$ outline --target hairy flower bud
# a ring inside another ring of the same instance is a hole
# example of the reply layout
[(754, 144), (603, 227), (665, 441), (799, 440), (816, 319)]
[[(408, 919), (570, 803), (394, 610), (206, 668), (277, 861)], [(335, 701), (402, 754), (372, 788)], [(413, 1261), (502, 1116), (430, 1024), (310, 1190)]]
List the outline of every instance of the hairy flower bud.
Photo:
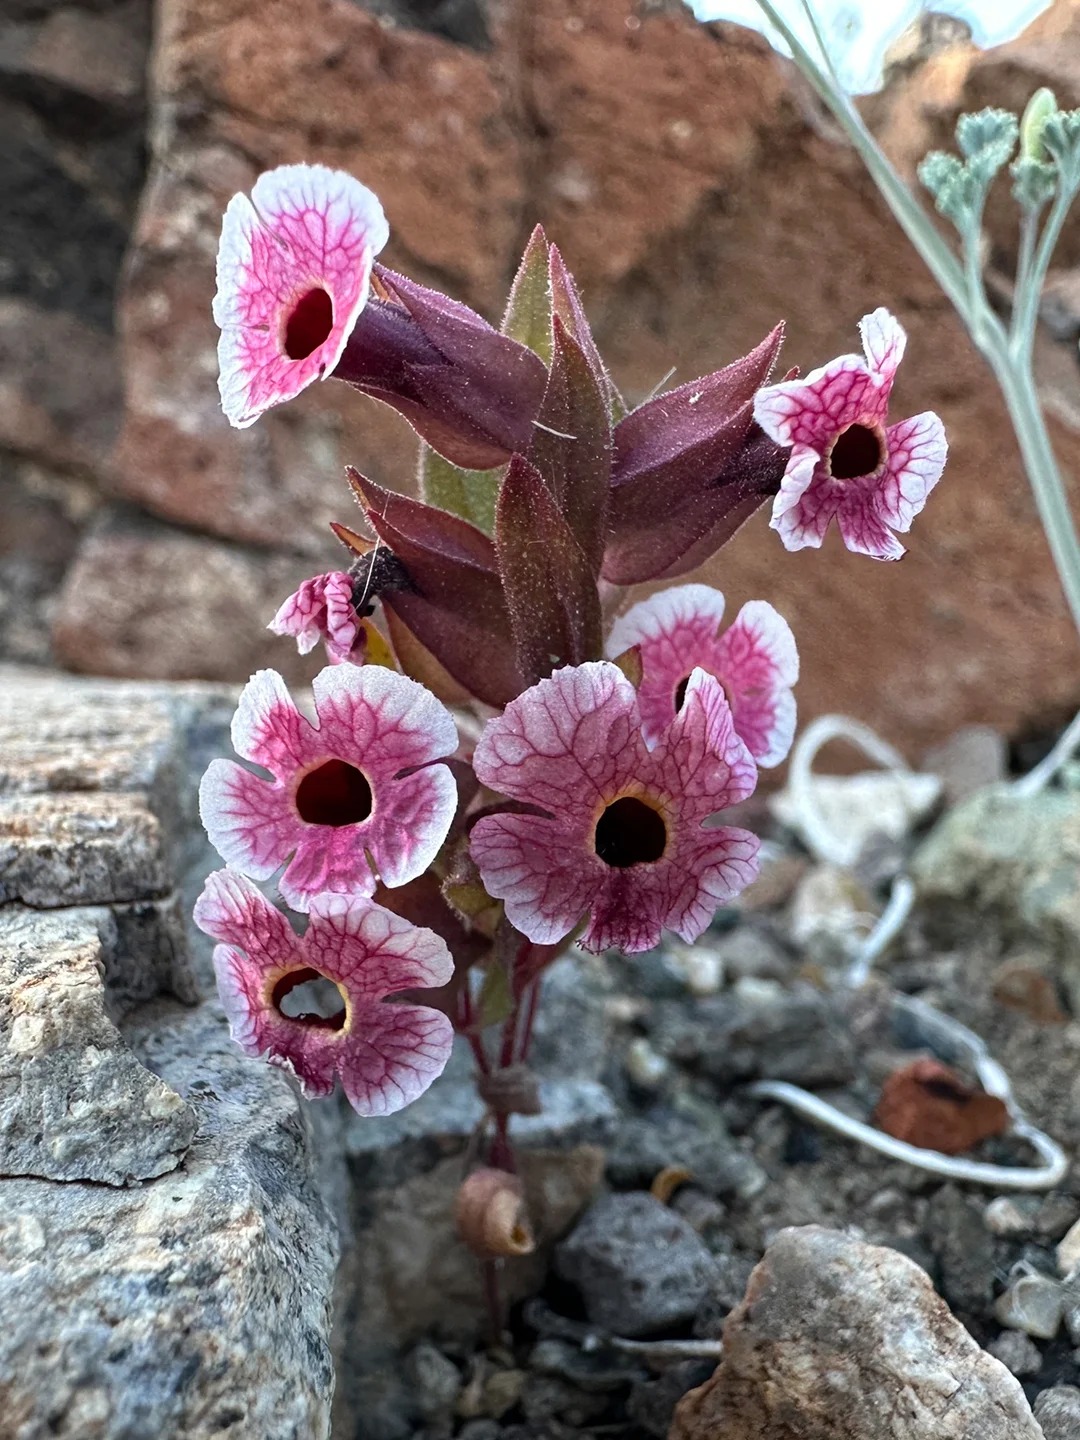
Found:
[(459, 1235), (468, 1248), (479, 1258), (492, 1259), (528, 1255), (535, 1249), (535, 1239), (528, 1218), (522, 1182), (519, 1177), (494, 1168), (481, 1168), (469, 1175), (458, 1191), (455, 1214)]

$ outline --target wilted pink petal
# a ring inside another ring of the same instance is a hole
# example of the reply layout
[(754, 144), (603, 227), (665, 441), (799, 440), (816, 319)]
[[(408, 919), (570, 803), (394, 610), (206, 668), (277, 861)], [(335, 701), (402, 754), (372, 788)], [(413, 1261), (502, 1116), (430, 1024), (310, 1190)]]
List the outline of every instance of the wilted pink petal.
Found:
[(802, 379), (763, 388), (755, 398), (755, 419), (775, 443), (792, 446), (785, 476), (775, 501), (771, 523), (789, 550), (820, 546), (831, 521), (836, 518), (846, 548), (880, 559), (898, 559), (905, 551), (891, 530), (906, 531), (944, 470), (947, 449), (940, 419), (931, 412), (886, 428), (889, 394), (907, 340), (901, 327), (888, 311), (880, 307), (859, 322), (866, 358), (843, 356)]
[(683, 706), (650, 752), (643, 739), (636, 690), (616, 666), (599, 661), (559, 670), (517, 698), (486, 727), (473, 757), (478, 779), (510, 799), (542, 808), (547, 814), (494, 814), (477, 821), (471, 833), (471, 851), (489, 893), (504, 900), (509, 920), (535, 944), (555, 944), (588, 917), (582, 944), (593, 951), (615, 946), (634, 952), (655, 946), (665, 925), (690, 942), (703, 932), (717, 906), (737, 894), (756, 875), (757, 838), (740, 829), (703, 829), (704, 820), (753, 792), (757, 768), (734, 728), (722, 686), (700, 668), (689, 677)]
[[(359, 896), (320, 894), (312, 899), (307, 932), (297, 937), (285, 917), (246, 879), (228, 870), (211, 873), (194, 911), (197, 925), (220, 942), (213, 953), (219, 988), (234, 1038), (249, 1056), (266, 1055), (270, 1062), (293, 1072), (308, 1096), (329, 1095), (338, 1076), (349, 1101), (361, 1115), (387, 1115), (416, 1099), (445, 1068), (452, 1045), (452, 1026), (445, 1015), (432, 1008), (410, 1004), (381, 1004), (388, 995), (447, 984), (454, 968), (444, 940)], [(300, 984), (321, 978), (337, 986), (343, 1006), (337, 1014), (285, 1013), (286, 997)]]
[(280, 883), (281, 894), (295, 909), (306, 910), (312, 896), (321, 892), (371, 895), (377, 880), (371, 865), (391, 888), (413, 879), (427, 868), (444, 840), (456, 806), (456, 786), (449, 768), (434, 761), (453, 753), (458, 739), (450, 712), (419, 683), (381, 666), (343, 666), (324, 668), (313, 680), (317, 727), (300, 715), (280, 677), (269, 671), (258, 672), (244, 689), (233, 724), (233, 742), (240, 756), (270, 771), (272, 780), (259, 777), (228, 759), (211, 762), (200, 787), (200, 808), (208, 836), (229, 866), (261, 880), (288, 862)]
[(363, 627), (352, 601), (353, 580), (346, 572), (331, 572), (307, 579), (281, 606), (267, 628), (278, 635), (295, 637), (299, 653), (308, 654), (320, 639), (324, 640), (329, 660), (340, 663), (353, 657)]
[(348, 174), (318, 165), (288, 165), (260, 175), (249, 197), (237, 193), (226, 208), (218, 254), (214, 318), (219, 327), (219, 386), (224, 413), (236, 428), (250, 426), (266, 409), (296, 396), (310, 384), (332, 372), (367, 300), (372, 263), (388, 239), (388, 227), (378, 197)]
[(725, 603), (722, 593), (705, 585), (691, 584), (663, 591), (635, 605), (614, 624), (606, 648), (612, 658), (633, 646), (639, 647), (643, 672), (638, 698), (646, 741), (653, 745), (681, 707), (690, 673), (699, 666), (720, 680), (732, 711), (735, 729), (759, 765), (776, 765), (786, 757), (794, 734), (796, 710), (791, 688), (798, 678), (798, 657), (793, 635), (786, 621), (764, 600), (746, 603), (727, 632), (721, 631)]

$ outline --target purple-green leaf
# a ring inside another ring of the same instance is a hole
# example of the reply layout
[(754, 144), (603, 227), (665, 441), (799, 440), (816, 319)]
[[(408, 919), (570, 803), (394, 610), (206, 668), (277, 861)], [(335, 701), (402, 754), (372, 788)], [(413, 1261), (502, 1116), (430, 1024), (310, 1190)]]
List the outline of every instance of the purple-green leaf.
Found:
[(554, 346), (548, 384), (527, 458), (541, 473), (570, 530), (584, 554), (594, 577), (598, 576), (604, 549), (612, 454), (612, 438), (605, 393), (581, 348), (557, 314), (553, 321)]
[(520, 669), (529, 685), (549, 675), (555, 668), (599, 658), (601, 651), (601, 613), (599, 597), (591, 568), (539, 471), (521, 455), (512, 457), (501, 487), (497, 511), (495, 541)]

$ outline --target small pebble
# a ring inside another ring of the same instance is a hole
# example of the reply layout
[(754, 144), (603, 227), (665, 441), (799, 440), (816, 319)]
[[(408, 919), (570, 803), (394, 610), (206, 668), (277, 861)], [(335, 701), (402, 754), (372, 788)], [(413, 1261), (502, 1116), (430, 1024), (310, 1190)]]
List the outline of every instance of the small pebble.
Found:
[(474, 1419), (466, 1422), (458, 1432), (457, 1440), (500, 1440), (501, 1428), (496, 1421), (488, 1419)]
[(1045, 1196), (1039, 1204), (1034, 1219), (1034, 1229), (1039, 1236), (1049, 1241), (1060, 1241), (1066, 1233), (1080, 1218), (1080, 1204), (1074, 1196), (1058, 1192)]
[(556, 1251), (556, 1272), (578, 1290), (590, 1321), (615, 1333), (633, 1337), (656, 1333), (689, 1321), (716, 1275), (716, 1263), (698, 1234), (683, 1217), (644, 1192), (609, 1195), (595, 1202)]
[(1059, 1385), (1043, 1391), (1036, 1399), (1034, 1405), (1034, 1414), (1042, 1429), (1045, 1440), (1076, 1440), (1080, 1433), (1080, 1389), (1067, 1385)]
[(1017, 1330), (1005, 1330), (986, 1346), (988, 1352), (1008, 1368), (1012, 1374), (1020, 1378), (1037, 1374), (1043, 1363), (1042, 1354), (1029, 1336)]
[(716, 994), (724, 985), (724, 962), (717, 952), (698, 944), (689, 948), (672, 943), (670, 964), (682, 978), (687, 990), (692, 994), (699, 997)]
[(742, 1002), (757, 1005), (770, 1005), (782, 1003), (786, 995), (785, 987), (777, 980), (745, 975), (737, 981), (732, 988), (733, 994)]
[(876, 914), (874, 903), (863, 887), (845, 870), (829, 865), (819, 865), (805, 875), (796, 889), (791, 908), (791, 938), (802, 953), (802, 960), (828, 968), (846, 964), (873, 924)]
[(643, 1089), (652, 1090), (657, 1089), (669, 1075), (671, 1069), (669, 1061), (655, 1050), (647, 1038), (640, 1036), (634, 1038), (627, 1047), (624, 1063), (627, 1074), (632, 1082)]
[(995, 1316), (1003, 1326), (1024, 1332), (1036, 1338), (1050, 1340), (1054, 1338), (1061, 1326), (1064, 1304), (1061, 1285), (1056, 1279), (1042, 1275), (1021, 1275), (998, 1298), (994, 1306)]
[(991, 1233), (1000, 1236), (1009, 1236), (1029, 1233), (1032, 1229), (1034, 1216), (1034, 1205), (1030, 1204), (1032, 1197), (997, 1196), (989, 1202), (984, 1211), (984, 1223)]
[(1058, 1245), (1056, 1251), (1058, 1267), (1060, 1274), (1066, 1277), (1071, 1276), (1080, 1266), (1080, 1220), (1071, 1226)]
[(425, 1341), (418, 1344), (406, 1357), (404, 1369), (416, 1409), (424, 1421), (433, 1421), (451, 1414), (462, 1387), (461, 1376), (456, 1366), (432, 1343)]
[(499, 1420), (520, 1401), (527, 1378), (525, 1372), (518, 1370), (496, 1370), (488, 1377), (484, 1385), (482, 1395), (482, 1406), (485, 1414)]

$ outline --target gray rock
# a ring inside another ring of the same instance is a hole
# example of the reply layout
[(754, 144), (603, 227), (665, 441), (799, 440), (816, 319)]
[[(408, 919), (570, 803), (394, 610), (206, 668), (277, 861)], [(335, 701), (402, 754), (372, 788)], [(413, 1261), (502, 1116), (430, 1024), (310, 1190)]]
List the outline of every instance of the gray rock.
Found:
[(723, 1359), (713, 1378), (686, 1396), (677, 1408), (670, 1440), (856, 1440), (958, 1440), (1043, 1440), (1016, 1378), (982, 1349), (950, 1313), (922, 1269), (892, 1249), (868, 1245), (835, 1231), (812, 1226), (781, 1231), (754, 1272), (747, 1295), (725, 1326)]
[(1080, 1271), (1075, 1271), (1060, 1285), (1063, 1305), (1063, 1317), (1066, 1329), (1074, 1346), (1080, 1347)]
[(1074, 1004), (1080, 996), (1080, 972), (1074, 967), (1080, 936), (1080, 890), (1075, 884), (1075, 856), (1080, 848), (1080, 793), (1059, 789), (1024, 798), (1004, 786), (979, 792), (945, 816), (914, 856), (911, 871), (923, 903), (943, 938), (968, 938), (977, 931), (984, 945), (987, 916), (994, 916), (1006, 945), (1036, 940), (1064, 962), (1064, 979)]
[(695, 1185), (715, 1196), (738, 1195), (748, 1197), (758, 1192), (768, 1180), (752, 1155), (732, 1136), (717, 1106), (695, 1105), (689, 1114), (673, 1108), (658, 1109), (647, 1117), (630, 1114), (622, 1117), (608, 1157), (608, 1176), (617, 1188), (647, 1187), (661, 1170), (670, 1165), (687, 1169)]
[(634, 1383), (627, 1401), (627, 1415), (647, 1434), (659, 1440), (665, 1440), (669, 1432), (675, 1408), (687, 1391), (705, 1382), (709, 1377), (711, 1369), (709, 1362), (691, 1360), (673, 1366), (658, 1377)]
[(945, 1185), (937, 1192), (928, 1210), (926, 1233), (937, 1260), (942, 1294), (952, 1307), (962, 1314), (977, 1315), (985, 1313), (991, 1301), (997, 1263), (994, 1239), (985, 1227), (981, 1204), (978, 1197), (954, 1185)]
[(86, 1440), (197, 1440), (231, 1431), (272, 1440), (327, 1436), (333, 1379), (329, 1345), (331, 1290), (337, 1245), (336, 1228), (317, 1187), (318, 1168), (303, 1110), (286, 1076), (238, 1053), (216, 1005), (209, 1003), (192, 1012), (170, 1005), (150, 1007), (132, 1044), (198, 1112), (199, 1128), (181, 1170), (132, 1191), (27, 1179), (0, 1180), (0, 1385), (13, 1440), (41, 1440), (58, 1434)]
[(715, 1262), (700, 1237), (682, 1217), (644, 1192), (606, 1196), (592, 1206), (568, 1238), (556, 1250), (556, 1272), (579, 1290), (590, 1321), (625, 1337), (645, 1335), (691, 1320), (715, 1273)]
[(1051, 1277), (1033, 1274), (1017, 1277), (997, 1299), (994, 1306), (994, 1314), (1002, 1325), (1021, 1331), (1038, 1339), (1051, 1340), (1056, 1336), (1061, 1326), (1063, 1314), (1062, 1284)]
[(462, 1387), (461, 1375), (454, 1363), (430, 1342), (421, 1342), (405, 1357), (404, 1370), (406, 1379), (411, 1391), (415, 1409), (420, 1418), (428, 1422), (450, 1416)]
[(733, 1250), (718, 1254), (714, 1249), (715, 1274), (697, 1309), (693, 1325), (694, 1335), (702, 1338), (721, 1339), (726, 1318), (743, 1300), (756, 1260), (746, 1253)]
[(766, 1077), (809, 1086), (847, 1083), (855, 1075), (855, 1047), (847, 1011), (850, 1001), (841, 993), (823, 992), (801, 981), (789, 988), (770, 990), (768, 996), (725, 993), (702, 999), (691, 1007), (660, 1001), (647, 1021), (656, 1049), (670, 1058), (695, 1067), (722, 1084)]
[(106, 1013), (102, 974), (108, 952), (118, 947), (117, 929), (109, 911), (69, 909), (45, 914), (14, 907), (0, 910), (0, 1173), (58, 1180), (90, 1180), (117, 1186), (148, 1179), (175, 1168), (194, 1138), (196, 1114), (159, 1076), (150, 1073), (135, 1057)]
[(135, 901), (160, 896), (171, 887), (160, 824), (141, 798), (127, 794), (79, 794), (0, 797), (0, 903), (20, 902), (37, 907)]
[(1017, 1330), (1005, 1330), (986, 1346), (988, 1353), (1001, 1362), (1014, 1375), (1021, 1378), (1037, 1374), (1043, 1365), (1042, 1354), (1029, 1335)]
[(1080, 1434), (1080, 1389), (1070, 1385), (1058, 1385), (1043, 1391), (1035, 1400), (1034, 1413), (1042, 1429), (1044, 1440), (1075, 1440)]

